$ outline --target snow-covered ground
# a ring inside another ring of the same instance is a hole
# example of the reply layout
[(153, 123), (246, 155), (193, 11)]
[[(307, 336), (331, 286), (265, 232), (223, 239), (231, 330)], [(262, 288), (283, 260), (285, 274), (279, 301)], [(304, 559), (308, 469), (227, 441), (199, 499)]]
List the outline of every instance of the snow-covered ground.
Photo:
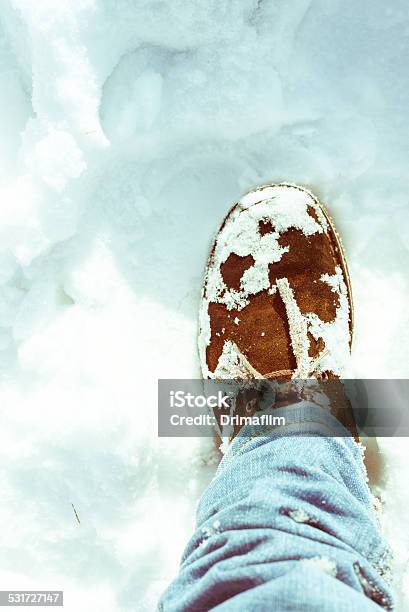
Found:
[[(246, 190), (262, 182), (286, 180), (307, 185), (327, 203), (343, 236), (350, 263), (356, 310), (354, 373), (368, 377), (409, 377), (409, 206), (409, 91), (407, 72), (409, 57), (409, 8), (406, 0), (297, 0), (285, 3), (274, 0), (137, 0), (2, 0), (0, 11), (0, 519), (0, 580), (2, 589), (64, 589), (66, 610), (116, 612), (153, 610), (159, 593), (176, 571), (178, 560), (192, 527), (195, 502), (215, 468), (208, 463), (209, 443), (156, 438), (156, 386), (158, 377), (198, 377), (199, 369), (196, 349), (197, 315), (203, 266), (214, 233), (230, 204)], [(383, 487), (385, 528), (395, 550), (401, 611), (409, 608), (409, 532), (407, 522), (409, 440), (379, 440), (388, 477)]]

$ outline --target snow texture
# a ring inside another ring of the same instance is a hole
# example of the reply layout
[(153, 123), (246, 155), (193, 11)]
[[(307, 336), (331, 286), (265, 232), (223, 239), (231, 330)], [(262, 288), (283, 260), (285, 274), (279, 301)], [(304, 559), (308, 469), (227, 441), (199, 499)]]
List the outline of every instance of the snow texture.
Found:
[[(197, 377), (200, 371), (196, 349), (197, 317), (204, 266), (213, 236), (230, 205), (251, 188), (263, 183), (288, 181), (308, 186), (330, 208), (348, 254), (355, 301), (354, 374), (369, 377), (407, 377), (409, 373), (408, 119), (409, 8), (406, 1), (299, 0), (289, 3), (254, 0), (139, 1), (121, 0), (3, 0), (0, 11), (0, 383), (1, 525), (0, 567), (2, 588), (65, 589), (65, 610), (115, 612), (154, 610), (157, 597), (177, 570), (178, 560), (192, 528), (195, 502), (214, 471), (212, 442), (156, 438), (156, 378)], [(406, 526), (408, 440), (386, 439), (379, 441), (387, 477), (376, 482), (384, 504), (384, 527), (395, 551), (400, 610), (409, 609), (409, 532)]]

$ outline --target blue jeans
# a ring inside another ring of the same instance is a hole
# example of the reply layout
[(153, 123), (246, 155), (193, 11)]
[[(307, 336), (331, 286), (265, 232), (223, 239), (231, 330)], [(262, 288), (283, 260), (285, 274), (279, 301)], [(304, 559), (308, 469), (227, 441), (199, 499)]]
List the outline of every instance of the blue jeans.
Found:
[(361, 449), (335, 418), (325, 410), (313, 404), (304, 402), (276, 411), (276, 415), (285, 415), (286, 426), (268, 431), (248, 425), (234, 440), (221, 462), (213, 480), (203, 495), (198, 508), (196, 530), (184, 553), (179, 574), (162, 596), (158, 609), (166, 612), (215, 610), (219, 612), (241, 612), (275, 610), (370, 612), (393, 607), (389, 583), (390, 567), (389, 550), (380, 533), (372, 497), (367, 484)]

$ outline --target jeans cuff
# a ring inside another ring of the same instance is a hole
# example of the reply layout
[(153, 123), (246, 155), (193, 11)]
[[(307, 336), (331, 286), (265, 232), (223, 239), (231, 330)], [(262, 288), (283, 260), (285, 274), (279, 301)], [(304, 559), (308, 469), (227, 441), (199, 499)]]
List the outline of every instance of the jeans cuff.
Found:
[[(308, 401), (302, 401), (278, 409), (273, 407), (253, 416), (267, 415), (281, 419), (282, 424), (273, 425), (257, 424), (244, 425), (229, 446), (225, 455), (236, 455), (249, 440), (258, 437), (267, 437), (271, 439), (276, 439), (283, 436), (312, 436), (319, 435), (329, 437), (340, 437), (347, 438), (356, 447), (352, 435), (328, 409)], [(284, 419), (285, 425), (282, 421)]]

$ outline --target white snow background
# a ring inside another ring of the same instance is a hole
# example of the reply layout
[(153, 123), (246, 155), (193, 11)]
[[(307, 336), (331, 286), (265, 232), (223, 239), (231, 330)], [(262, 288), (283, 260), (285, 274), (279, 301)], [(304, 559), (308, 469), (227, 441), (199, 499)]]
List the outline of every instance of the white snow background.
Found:
[[(180, 555), (192, 529), (195, 503), (212, 474), (211, 442), (156, 438), (157, 377), (198, 377), (197, 315), (204, 264), (213, 236), (230, 205), (248, 189), (265, 182), (285, 180), (307, 185), (328, 205), (343, 236), (350, 263), (356, 308), (355, 372), (366, 377), (407, 377), (409, 373), (408, 269), (409, 265), (409, 120), (409, 7), (407, 1), (356, 0), (295, 0), (287, 3), (270, 0), (57, 0), (1, 0), (0, 17), (0, 589), (65, 589), (65, 610), (111, 612), (154, 610), (157, 597), (176, 571)], [(401, 610), (409, 609), (408, 439), (379, 440), (387, 476), (383, 490), (385, 528), (396, 554), (396, 574)]]

